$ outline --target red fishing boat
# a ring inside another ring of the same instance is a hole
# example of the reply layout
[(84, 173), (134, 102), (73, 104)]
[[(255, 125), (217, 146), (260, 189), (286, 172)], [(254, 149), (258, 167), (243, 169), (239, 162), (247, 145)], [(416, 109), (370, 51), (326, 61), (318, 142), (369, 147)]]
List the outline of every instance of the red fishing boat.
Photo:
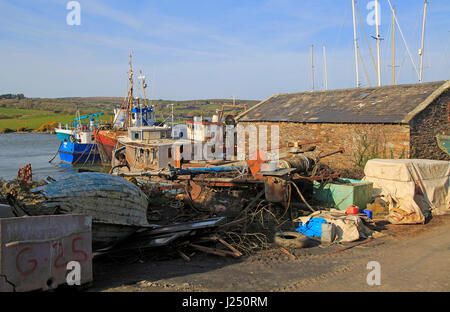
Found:
[(131, 58), (131, 54), (130, 52), (129, 61), (129, 89), (125, 98), (120, 108), (114, 109), (114, 119), (111, 126), (98, 128), (93, 133), (104, 163), (110, 164), (112, 159), (112, 154), (115, 149), (122, 146), (118, 142), (117, 137), (127, 135), (127, 131), (128, 127), (145, 126), (152, 126), (155, 124), (154, 119), (154, 111), (152, 106), (148, 105), (145, 92), (147, 85), (145, 81), (145, 76), (141, 75), (137, 78), (141, 80), (143, 96), (143, 103), (133, 97), (133, 74)]

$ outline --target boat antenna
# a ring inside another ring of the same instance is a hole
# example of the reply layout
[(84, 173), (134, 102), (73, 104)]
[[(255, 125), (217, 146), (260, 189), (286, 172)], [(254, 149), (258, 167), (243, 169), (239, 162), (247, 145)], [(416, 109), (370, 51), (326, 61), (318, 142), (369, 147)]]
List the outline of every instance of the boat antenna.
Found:
[[(140, 72), (140, 76), (137, 78), (141, 80), (141, 83), (144, 100), (144, 105), (146, 108), (148, 107), (145, 90), (147, 87), (147, 85), (145, 81), (146, 76), (144, 75), (143, 74), (141, 69)], [(140, 118), (140, 123), (142, 127), (142, 120), (143, 116), (142, 109), (142, 105), (140, 105), (140, 113), (141, 117)]]
[(174, 124), (174, 116), (173, 109), (174, 103), (172, 103), (170, 104), (171, 108), (171, 118), (172, 128)]
[(144, 98), (144, 105), (147, 106), (148, 106), (146, 96), (145, 90), (147, 87), (147, 85), (145, 81), (146, 77), (147, 76), (143, 75), (142, 70), (140, 70), (140, 76), (137, 78), (141, 80), (141, 84)]

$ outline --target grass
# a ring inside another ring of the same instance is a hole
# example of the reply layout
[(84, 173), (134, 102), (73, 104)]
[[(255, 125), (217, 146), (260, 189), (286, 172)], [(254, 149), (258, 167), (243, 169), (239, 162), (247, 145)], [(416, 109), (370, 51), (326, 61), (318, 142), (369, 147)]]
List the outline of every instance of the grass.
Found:
[[(5, 128), (9, 128), (15, 130), (20, 127), (24, 127), (33, 130), (38, 129), (41, 125), (46, 124), (52, 122), (71, 123), (75, 117), (74, 114), (58, 113), (50, 111), (37, 110), (33, 109), (28, 109), (10, 108), (0, 107), (0, 129)], [(111, 118), (111, 115), (103, 115), (99, 120), (106, 122), (110, 122)]]
[[(103, 112), (102, 121), (110, 122), (114, 107), (120, 106), (124, 98), (114, 97), (72, 97), (70, 98), (36, 98), (14, 99), (0, 99), (0, 129), (7, 128), (16, 129), (20, 127), (25, 127), (29, 129), (38, 129), (42, 124), (46, 124), (50, 122), (72, 122), (75, 115), (76, 106), (80, 109), (81, 115), (85, 115)], [(156, 114), (155, 118), (159, 120), (170, 119), (171, 111), (170, 103), (174, 103), (174, 120), (177, 122), (183, 122), (185, 116), (197, 116), (210, 117), (225, 104), (232, 104), (234, 100), (228, 99), (203, 99), (197, 100), (175, 101), (158, 99), (154, 99), (148, 102), (154, 105)], [(250, 108), (259, 101), (237, 99), (235, 105), (246, 105)], [(232, 108), (227, 108), (226, 111), (231, 112)]]

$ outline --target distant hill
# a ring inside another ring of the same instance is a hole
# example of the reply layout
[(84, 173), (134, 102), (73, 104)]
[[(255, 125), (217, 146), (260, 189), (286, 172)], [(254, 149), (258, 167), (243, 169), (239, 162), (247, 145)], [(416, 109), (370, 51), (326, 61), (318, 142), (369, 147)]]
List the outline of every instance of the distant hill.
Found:
[[(56, 98), (27, 98), (17, 97), (13, 98), (10, 97), (6, 98), (0, 98), (0, 107), (6, 108), (23, 109), (39, 110), (56, 114), (74, 114), (77, 106), (79, 108), (82, 115), (102, 112), (107, 115), (112, 115), (114, 108), (119, 106), (123, 103), (123, 98), (115, 97), (78, 97)], [(179, 101), (165, 100), (152, 100), (148, 102), (155, 106), (156, 116), (159, 118), (167, 118), (171, 111), (171, 103), (173, 103), (174, 117), (179, 118), (182, 116), (203, 115), (205, 117), (209, 117), (222, 107), (223, 104), (229, 105), (233, 104), (233, 100), (229, 99), (216, 99), (194, 100)], [(252, 100), (238, 100), (234, 101), (236, 105), (245, 105), (251, 107), (260, 101)], [(225, 110), (232, 111), (232, 107)]]
[(22, 94), (2, 94), (1, 96), (0, 94), (0, 99), (16, 99), (21, 100), (19, 99), (23, 99), (26, 97)]

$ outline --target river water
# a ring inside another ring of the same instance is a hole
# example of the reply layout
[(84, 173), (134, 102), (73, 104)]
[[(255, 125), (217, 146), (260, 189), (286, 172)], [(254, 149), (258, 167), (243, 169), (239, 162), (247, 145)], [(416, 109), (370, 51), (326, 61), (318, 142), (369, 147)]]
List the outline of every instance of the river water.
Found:
[[(50, 176), (54, 178), (58, 178), (71, 173), (76, 172), (76, 170), (70, 166), (65, 165), (61, 165), (58, 154), (50, 164), (49, 161), (57, 152), (59, 145), (59, 141), (56, 135), (50, 134), (26, 133), (12, 133), (10, 134), (0, 134), (0, 178), (7, 180), (12, 179), (17, 177), (18, 170), (25, 165), (30, 163), (32, 168), (33, 180), (37, 181)], [(96, 170), (95, 167), (86, 167), (86, 169)]]

